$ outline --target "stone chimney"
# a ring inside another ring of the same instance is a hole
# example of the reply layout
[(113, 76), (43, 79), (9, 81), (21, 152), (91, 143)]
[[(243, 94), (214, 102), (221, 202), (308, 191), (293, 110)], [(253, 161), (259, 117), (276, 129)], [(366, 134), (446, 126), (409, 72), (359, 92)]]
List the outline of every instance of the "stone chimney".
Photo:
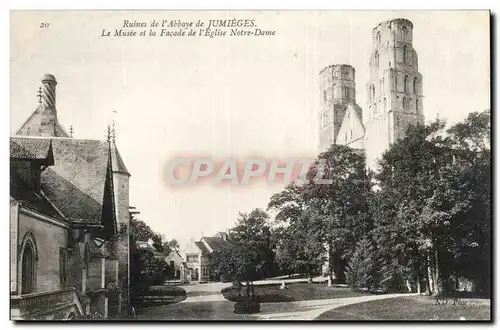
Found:
[(56, 88), (57, 82), (55, 77), (51, 74), (45, 74), (42, 78), (42, 82), (43, 86), (42, 91), (43, 107), (46, 109), (50, 109), (54, 111), (55, 113), (56, 109)]

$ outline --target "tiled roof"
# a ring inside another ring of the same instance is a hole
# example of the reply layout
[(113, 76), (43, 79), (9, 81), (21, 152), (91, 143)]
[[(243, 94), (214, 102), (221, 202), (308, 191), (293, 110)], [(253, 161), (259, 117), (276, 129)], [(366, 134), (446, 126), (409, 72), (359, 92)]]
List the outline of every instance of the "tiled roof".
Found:
[(53, 165), (53, 159), (51, 147), (51, 139), (28, 138), (16, 137), (10, 137), (10, 158), (14, 159), (45, 160), (47, 164)]
[(62, 219), (62, 218), (55, 208), (40, 194), (35, 193), (26, 182), (25, 182), (19, 177), (17, 173), (13, 172), (10, 175), (10, 196), (24, 207), (42, 214), (48, 216), (58, 219)]
[(101, 223), (105, 184), (109, 161), (109, 146), (108, 141), (69, 139), (52, 139), (52, 146), (55, 164), (43, 171), (41, 179), (42, 189), (51, 202), (71, 221), (97, 224)]

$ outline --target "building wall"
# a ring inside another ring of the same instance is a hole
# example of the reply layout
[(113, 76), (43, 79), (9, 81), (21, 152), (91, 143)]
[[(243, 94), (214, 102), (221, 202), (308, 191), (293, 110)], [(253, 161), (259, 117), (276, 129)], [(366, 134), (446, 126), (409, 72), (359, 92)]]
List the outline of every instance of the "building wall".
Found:
[(409, 125), (424, 124), (423, 105), (422, 75), (418, 72), (418, 56), (412, 44), (413, 23), (408, 20), (404, 19), (396, 19), (380, 23), (372, 30), (373, 48), (369, 63), (370, 71), (370, 78), (367, 84), (367, 113), (365, 125), (365, 147), (368, 167), (375, 168), (377, 162), (392, 143), (404, 137)]
[(11, 201), (10, 206), (10, 266), (10, 289), (11, 293), (17, 293), (18, 288), (17, 275), (18, 260), (19, 247), (20, 243), (18, 239), (18, 215), (19, 205), (16, 201)]
[(130, 271), (129, 267), (130, 263), (129, 248), (130, 218), (129, 209), (129, 175), (115, 172), (113, 175), (113, 183), (115, 203), (115, 209), (117, 220), (117, 227), (120, 237), (116, 244), (117, 258), (118, 256), (119, 280), (123, 292), (122, 298), (126, 304), (128, 304), (129, 294), (128, 292), (130, 284), (129, 275)]
[(355, 76), (355, 69), (349, 65), (332, 65), (323, 69), (320, 73), (320, 110), (318, 114), (319, 132), (319, 151), (322, 152), (329, 148), (329, 146), (335, 143), (339, 143), (339, 139), (341, 139), (340, 130), (344, 122), (348, 107), (354, 107), (361, 109), (356, 103)]
[(364, 142), (365, 130), (362, 122), (362, 118), (359, 118), (357, 114), (354, 106), (350, 105), (347, 110), (341, 127), (339, 133), (337, 140), (337, 144), (344, 145), (348, 146), (355, 149), (364, 149)]
[[(67, 247), (68, 230), (57, 225), (49, 223), (19, 211), (18, 244), (17, 250), (19, 255), (23, 239), (28, 233), (32, 233), (36, 241), (38, 257), (36, 273), (36, 292), (41, 292), (45, 291), (61, 289), (60, 276), (60, 247)], [(17, 275), (20, 276), (19, 270)], [(19, 278), (18, 283), (21, 283)]]

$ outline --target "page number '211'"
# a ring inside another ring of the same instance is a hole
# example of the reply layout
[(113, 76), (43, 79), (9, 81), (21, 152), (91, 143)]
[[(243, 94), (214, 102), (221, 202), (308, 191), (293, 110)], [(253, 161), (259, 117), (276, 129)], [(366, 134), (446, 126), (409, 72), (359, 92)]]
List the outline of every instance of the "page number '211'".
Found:
[(41, 23), (40, 24), (40, 28), (48, 28), (49, 27), (49, 23), (47, 22), (43, 22)]

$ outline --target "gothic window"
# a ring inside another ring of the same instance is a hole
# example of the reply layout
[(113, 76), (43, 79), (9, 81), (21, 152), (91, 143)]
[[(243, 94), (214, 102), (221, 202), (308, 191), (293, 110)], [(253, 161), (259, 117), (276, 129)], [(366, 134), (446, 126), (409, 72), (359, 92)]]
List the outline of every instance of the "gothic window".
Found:
[(381, 35), (380, 30), (378, 33), (377, 31), (376, 41), (377, 39), (377, 44), (380, 44), (381, 42)]
[(327, 98), (327, 92), (325, 91), (324, 90), (323, 97), (324, 102), (326, 102)]
[(417, 91), (417, 86), (418, 88), (417, 83), (417, 78), (416, 76), (413, 80), (413, 93), (415, 94), (419, 93)]
[(408, 55), (407, 46), (404, 46), (403, 49), (403, 63), (407, 63), (407, 57)]
[(387, 100), (385, 97), (383, 101), (384, 106), (384, 110), (387, 110)]
[(26, 294), (31, 293), (35, 291), (37, 262), (36, 243), (31, 235), (26, 238), (21, 251), (21, 290), (21, 294)]
[(419, 101), (417, 97), (416, 102), (416, 110), (419, 110)]
[(375, 88), (374, 84), (373, 86), (372, 84), (372, 100), (376, 99), (375, 98), (376, 93)]
[(405, 109), (405, 111), (408, 107), (408, 99), (405, 97), (403, 97), (403, 109)]
[(350, 133), (350, 138), (352, 141), (353, 137), (353, 131), (351, 128)]
[(379, 54), (377, 50), (375, 53), (374, 59), (375, 61), (375, 67), (378, 68), (379, 66)]
[(408, 76), (405, 76), (404, 81), (404, 92), (407, 93), (408, 91)]

